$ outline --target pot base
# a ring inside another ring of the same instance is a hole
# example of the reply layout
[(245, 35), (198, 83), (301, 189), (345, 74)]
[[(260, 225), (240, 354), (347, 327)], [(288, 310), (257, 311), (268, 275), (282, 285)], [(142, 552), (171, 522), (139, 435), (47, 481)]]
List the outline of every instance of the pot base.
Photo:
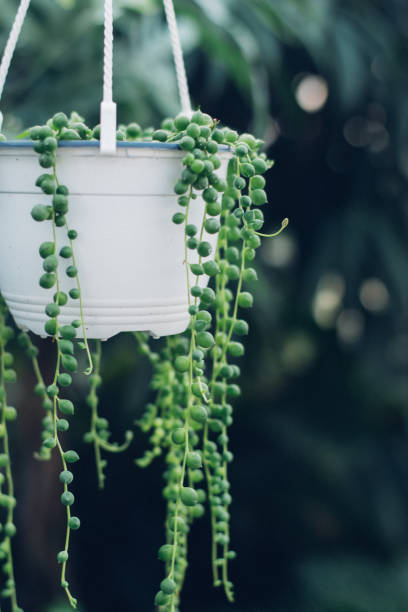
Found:
[[(184, 332), (189, 324), (189, 317), (187, 313), (188, 305), (186, 300), (165, 298), (161, 300), (149, 301), (121, 301), (111, 300), (105, 301), (99, 300), (94, 302), (84, 300), (83, 307), (86, 334), (89, 339), (101, 338), (105, 340), (121, 332), (144, 331), (157, 338), (166, 335), (171, 335)], [(39, 335), (44, 335), (44, 312), (48, 301), (12, 294), (4, 293), (3, 296), (12, 312), (17, 326), (24, 330), (30, 330)], [(59, 320), (60, 326), (67, 325), (76, 319), (80, 319), (80, 307), (66, 306), (62, 310)], [(83, 331), (80, 326), (77, 331), (79, 339), (83, 337)]]

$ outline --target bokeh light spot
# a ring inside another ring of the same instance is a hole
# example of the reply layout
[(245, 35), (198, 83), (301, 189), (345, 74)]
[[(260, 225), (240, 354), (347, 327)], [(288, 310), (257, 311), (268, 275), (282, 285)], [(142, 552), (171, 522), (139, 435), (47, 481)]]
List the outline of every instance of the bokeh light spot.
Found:
[(344, 280), (341, 275), (334, 273), (324, 275), (320, 280), (314, 298), (312, 308), (313, 316), (317, 324), (323, 328), (330, 328), (335, 326), (337, 315), (341, 307), (345, 289), (345, 285)]
[(353, 309), (345, 309), (340, 314), (336, 323), (336, 327), (338, 336), (341, 341), (346, 344), (352, 344), (358, 342), (363, 335), (365, 323), (364, 318), (360, 311)]
[(369, 311), (376, 313), (386, 310), (389, 303), (389, 293), (386, 287), (382, 281), (376, 278), (371, 278), (365, 280), (361, 285), (359, 295), (362, 305)]
[(323, 108), (327, 101), (329, 91), (327, 81), (322, 76), (308, 74), (301, 78), (296, 87), (295, 92), (295, 97), (299, 106), (305, 111), (311, 113), (318, 112)]
[(297, 250), (297, 246), (293, 237), (289, 233), (285, 233), (274, 239), (265, 241), (261, 251), (261, 257), (266, 264), (277, 268), (284, 268), (292, 264), (296, 258)]

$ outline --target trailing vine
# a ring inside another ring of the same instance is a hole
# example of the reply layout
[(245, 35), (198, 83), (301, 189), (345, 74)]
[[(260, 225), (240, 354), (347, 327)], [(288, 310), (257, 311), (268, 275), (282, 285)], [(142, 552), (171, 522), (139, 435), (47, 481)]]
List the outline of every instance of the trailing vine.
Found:
[(125, 451), (130, 445), (133, 438), (133, 432), (129, 430), (125, 432), (125, 440), (121, 445), (109, 442), (110, 433), (108, 420), (100, 416), (98, 411), (99, 399), (97, 393), (98, 388), (102, 383), (100, 372), (102, 353), (102, 345), (100, 340), (95, 340), (95, 349), (92, 355), (92, 360), (94, 368), (93, 374), (90, 377), (90, 390), (86, 400), (91, 412), (90, 430), (84, 436), (84, 441), (88, 444), (92, 444), (94, 449), (95, 463), (97, 471), (98, 484), (100, 489), (104, 489), (105, 475), (104, 470), (107, 464), (107, 460), (102, 458), (102, 451), (113, 453), (117, 453)]
[[(76, 607), (77, 601), (71, 594), (66, 574), (67, 563), (69, 558), (69, 547), (71, 531), (80, 528), (80, 519), (71, 515), (71, 507), (76, 499), (68, 486), (73, 482), (74, 476), (67, 465), (79, 461), (79, 454), (73, 450), (64, 451), (61, 434), (69, 429), (69, 421), (65, 418), (74, 414), (74, 406), (71, 400), (61, 397), (62, 390), (70, 386), (72, 382), (72, 374), (78, 370), (78, 362), (74, 354), (74, 340), (77, 335), (77, 328), (82, 327), (86, 348), (87, 345), (82, 307), (80, 308), (81, 320), (74, 320), (68, 325), (60, 325), (61, 308), (68, 303), (68, 295), (62, 290), (59, 269), (57, 234), (57, 227), (66, 229), (67, 243), (59, 250), (59, 256), (64, 259), (70, 259), (71, 263), (64, 271), (69, 278), (78, 278), (72, 245), (77, 236), (77, 231), (69, 229), (65, 215), (68, 213), (68, 199), (69, 191), (67, 187), (59, 183), (56, 171), (56, 151), (58, 144), (55, 131), (62, 128), (57, 115), (53, 121), (53, 130), (49, 125), (30, 132), (31, 138), (35, 141), (34, 148), (39, 155), (39, 162), (42, 168), (52, 168), (52, 174), (42, 174), (35, 184), (46, 194), (52, 196), (52, 205), (37, 204), (31, 211), (32, 218), (38, 222), (49, 221), (51, 226), (50, 240), (41, 244), (39, 248), (43, 271), (38, 283), (45, 290), (56, 289), (52, 301), (47, 304), (45, 311), (48, 318), (44, 326), (44, 331), (54, 339), (57, 353), (55, 370), (52, 382), (46, 387), (46, 393), (51, 402), (51, 410), (45, 421), (45, 433), (49, 435), (43, 439), (42, 448), (51, 450), (56, 449), (60, 459), (62, 469), (59, 477), (63, 487), (61, 502), (66, 509), (66, 531), (63, 549), (57, 554), (57, 560), (61, 567), (61, 586), (65, 591), (72, 607)], [(81, 300), (79, 280), (76, 289), (69, 290), (69, 297), (73, 300)], [(88, 347), (87, 350), (89, 360), (88, 373), (93, 369)]]
[(6, 577), (4, 587), (1, 592), (1, 597), (10, 599), (12, 612), (22, 612), (17, 603), (17, 599), (12, 548), (12, 540), (17, 531), (14, 522), (14, 511), (16, 503), (13, 478), (11, 467), (12, 460), (10, 454), (8, 423), (16, 419), (17, 413), (15, 408), (8, 405), (6, 385), (15, 383), (17, 379), (16, 371), (12, 367), (14, 359), (11, 353), (7, 351), (7, 346), (14, 336), (14, 331), (12, 327), (6, 324), (7, 310), (6, 304), (0, 294), (0, 407), (1, 411), (0, 426), (0, 499), (1, 515), (0, 552), (0, 561), (3, 573)]
[[(157, 390), (156, 401), (148, 406), (140, 425), (146, 431), (154, 430), (150, 438), (152, 447), (138, 463), (144, 466), (166, 449), (165, 496), (169, 502), (166, 523), (166, 542), (159, 550), (159, 558), (166, 564), (165, 575), (155, 599), (156, 605), (169, 612), (176, 612), (187, 565), (187, 537), (192, 521), (204, 513), (203, 503), (208, 495), (212, 532), (212, 562), (214, 586), (223, 586), (229, 602), (234, 600), (233, 585), (229, 578), (229, 563), (237, 555), (230, 547), (230, 507), (232, 500), (227, 470), (233, 458), (229, 445), (228, 429), (233, 422), (233, 408), (230, 402), (241, 395), (236, 380), (240, 375), (240, 366), (230, 362), (244, 354), (244, 346), (240, 340), (249, 332), (249, 325), (239, 314), (253, 305), (253, 296), (245, 287), (258, 279), (256, 271), (251, 264), (261, 243), (261, 237), (275, 237), (287, 226), (287, 218), (282, 223), (280, 229), (272, 234), (261, 234), (264, 218), (259, 207), (267, 203), (264, 174), (273, 165), (260, 150), (262, 142), (247, 134), (240, 136), (233, 130), (219, 128), (215, 120), (198, 110), (191, 118), (180, 116), (174, 120), (164, 120), (161, 130), (155, 131), (151, 137), (162, 142), (178, 142), (186, 154), (183, 160), (184, 169), (175, 188), (181, 210), (173, 215), (173, 222), (184, 227), (185, 256), (190, 323), (188, 331), (176, 341), (169, 339), (161, 355), (151, 354), (145, 346), (143, 350), (154, 364), (153, 388)], [(190, 222), (190, 208), (199, 195), (204, 201), (202, 224), (198, 228)], [(223, 163), (218, 151), (227, 144), (231, 151), (226, 182), (217, 172)], [(206, 237), (219, 234), (215, 253)], [(212, 279), (212, 287), (206, 287), (199, 281), (205, 274)], [(206, 478), (207, 494), (200, 483)]]
[[(289, 223), (285, 218), (279, 230), (270, 234), (262, 233), (264, 218), (261, 207), (267, 203), (264, 174), (274, 165), (261, 150), (263, 143), (251, 135), (220, 127), (219, 122), (199, 110), (190, 117), (180, 115), (174, 119), (165, 119), (159, 130), (142, 130), (137, 123), (118, 127), (118, 141), (143, 140), (176, 143), (183, 152), (182, 169), (174, 189), (178, 206), (171, 219), (179, 227), (184, 246), (189, 325), (183, 334), (168, 337), (153, 349), (146, 332), (133, 332), (140, 352), (150, 361), (152, 398), (143, 415), (136, 423), (149, 437), (150, 446), (135, 463), (144, 468), (160, 455), (165, 463), (163, 492), (167, 505), (164, 542), (157, 553), (164, 566), (164, 575), (154, 603), (162, 612), (177, 612), (188, 563), (188, 535), (195, 520), (201, 518), (208, 506), (211, 526), (211, 561), (214, 586), (223, 588), (229, 601), (234, 601), (234, 588), (229, 573), (229, 564), (237, 555), (231, 547), (230, 509), (232, 501), (229, 474), (232, 459), (229, 431), (234, 419), (233, 402), (242, 394), (239, 386), (240, 368), (236, 362), (245, 352), (243, 340), (250, 329), (244, 312), (254, 305), (250, 285), (258, 279), (253, 263), (263, 237), (276, 237)], [(115, 453), (127, 450), (134, 436), (127, 430), (123, 444), (112, 443), (108, 420), (100, 415), (98, 392), (101, 382), (102, 343), (88, 341), (75, 243), (79, 233), (69, 225), (69, 187), (59, 182), (57, 154), (59, 140), (99, 140), (100, 128), (89, 129), (78, 114), (57, 113), (45, 126), (37, 126), (28, 131), (43, 172), (35, 183), (45, 197), (31, 211), (32, 219), (49, 225), (49, 239), (38, 247), (43, 269), (38, 283), (45, 291), (55, 291), (45, 309), (44, 332), (51, 337), (56, 350), (55, 368), (52, 379), (46, 383), (39, 364), (38, 351), (27, 332), (19, 333), (18, 342), (31, 361), (36, 379), (35, 394), (41, 399), (44, 411), (41, 447), (35, 457), (48, 461), (55, 450), (60, 461), (61, 501), (66, 513), (66, 529), (63, 547), (56, 557), (61, 569), (61, 585), (74, 609), (78, 603), (71, 593), (67, 576), (71, 531), (80, 528), (80, 519), (70, 513), (75, 499), (70, 487), (75, 477), (68, 467), (80, 459), (76, 450), (65, 450), (64, 434), (70, 427), (68, 418), (74, 415), (74, 404), (66, 395), (80, 366), (79, 354), (85, 354), (87, 363), (84, 373), (89, 376), (89, 390), (86, 400), (90, 413), (90, 429), (84, 435), (84, 442), (93, 445), (99, 488), (104, 486), (106, 465), (105, 452)], [(6, 323), (7, 307), (2, 299), (0, 303), (0, 402), (1, 412), (0, 435), (0, 505), (7, 512), (0, 547), (0, 556), (7, 578), (3, 594), (11, 599), (13, 612), (18, 612), (10, 542), (14, 534), (13, 511), (15, 503), (6, 423), (16, 417), (16, 411), (7, 405), (5, 384), (17, 378), (6, 346), (14, 332)], [(78, 318), (64, 325), (61, 320), (66, 304), (77, 306)], [(197, 206), (201, 211), (201, 222), (197, 227), (190, 219)], [(64, 290), (66, 276), (76, 285), (68, 291)]]
[[(33, 343), (28, 333), (22, 331), (18, 336), (18, 343), (32, 363), (33, 370), (36, 380), (36, 384), (34, 390), (35, 395), (41, 398), (43, 407), (46, 414), (42, 420), (43, 429), (41, 436), (42, 442), (50, 438), (53, 432), (53, 420), (50, 414), (53, 408), (53, 400), (48, 396), (47, 390), (38, 360), (39, 350)], [(40, 450), (34, 455), (38, 460), (45, 461), (51, 459), (52, 449), (42, 444)]]

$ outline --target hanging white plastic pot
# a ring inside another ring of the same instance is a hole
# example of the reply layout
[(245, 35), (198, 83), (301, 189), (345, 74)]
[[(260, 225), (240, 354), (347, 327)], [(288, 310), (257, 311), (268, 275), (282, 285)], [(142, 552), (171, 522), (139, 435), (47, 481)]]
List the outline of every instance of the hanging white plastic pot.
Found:
[[(149, 143), (117, 143), (116, 105), (113, 101), (113, 19), (112, 0), (104, 0), (105, 26), (103, 97), (101, 105), (101, 141), (61, 141), (57, 155), (57, 170), (59, 181), (70, 189), (68, 224), (80, 232), (75, 244), (75, 255), (79, 272), (86, 334), (88, 338), (106, 339), (122, 331), (146, 331), (156, 336), (176, 334), (184, 331), (189, 324), (187, 274), (185, 257), (184, 228), (172, 222), (172, 216), (177, 207), (177, 198), (173, 189), (181, 174), (183, 151), (175, 144)], [(0, 290), (18, 326), (43, 336), (46, 320), (45, 307), (50, 301), (50, 292), (39, 287), (38, 280), (42, 270), (37, 248), (42, 242), (52, 240), (49, 224), (38, 224), (31, 219), (30, 212), (34, 204), (48, 204), (48, 198), (35, 187), (40, 168), (31, 142), (0, 143)], [(182, 110), (187, 116), (192, 113), (181, 45), (172, 0), (163, 0), (170, 32)], [(30, 1), (21, 0), (0, 66), (0, 98), (2, 93), (8, 70)], [(62, 311), (58, 321), (63, 325), (81, 317), (77, 301), (69, 301)], [(201, 197), (192, 202), (189, 222), (201, 226), (205, 205)], [(61, 290), (67, 292), (77, 284), (62, 274)], [(225, 177), (229, 152), (221, 152), (222, 164), (218, 172)], [(57, 246), (65, 244), (65, 228), (57, 229)], [(217, 236), (204, 234), (204, 238), (215, 248)], [(198, 254), (189, 253), (190, 264), (198, 261)], [(208, 277), (202, 276), (199, 281), (202, 286), (208, 283)], [(0, 130), (3, 116), (0, 110)]]
[[(189, 323), (187, 279), (184, 240), (184, 226), (172, 223), (172, 215), (177, 209), (177, 197), (174, 193), (174, 186), (181, 174), (183, 152), (176, 145), (156, 143), (118, 143), (117, 154), (110, 156), (100, 155), (97, 142), (78, 142), (59, 147), (57, 167), (59, 180), (70, 187), (69, 225), (79, 231), (75, 249), (82, 291), (86, 334), (90, 338), (108, 338), (122, 331), (146, 331), (156, 336), (170, 335), (184, 331)], [(38, 157), (29, 142), (0, 143), (0, 290), (18, 326), (38, 334), (44, 334), (45, 308), (54, 290), (45, 290), (37, 284), (43, 268), (37, 249), (42, 241), (52, 240), (50, 224), (37, 224), (30, 216), (31, 208), (38, 203), (49, 204), (48, 198), (34, 185), (39, 173)], [(60, 321), (62, 325), (80, 318), (79, 307), (73, 300), (61, 310)], [(205, 203), (198, 197), (191, 205), (190, 222), (201, 226)], [(61, 274), (62, 290), (67, 292), (76, 285), (75, 280)], [(66, 229), (57, 229), (57, 242), (62, 247), (66, 242)], [(225, 176), (229, 153), (225, 151), (221, 153), (223, 164), (219, 172)], [(217, 236), (205, 234), (204, 239), (216, 247)], [(208, 282), (208, 277), (202, 276), (202, 286)], [(61, 258), (60, 266), (68, 263)], [(191, 251), (188, 258), (194, 262)]]

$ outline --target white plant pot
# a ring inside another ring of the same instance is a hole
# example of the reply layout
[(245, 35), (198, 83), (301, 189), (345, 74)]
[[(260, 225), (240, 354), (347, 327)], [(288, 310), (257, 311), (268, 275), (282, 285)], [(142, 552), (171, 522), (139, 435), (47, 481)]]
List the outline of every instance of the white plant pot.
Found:
[[(184, 242), (184, 225), (175, 225), (171, 219), (178, 208), (174, 186), (181, 173), (183, 152), (174, 145), (135, 143), (119, 146), (115, 156), (100, 156), (98, 143), (66, 143), (58, 149), (57, 173), (60, 182), (70, 188), (68, 223), (79, 235), (74, 244), (82, 291), (86, 331), (89, 338), (106, 339), (122, 331), (146, 331), (157, 337), (184, 332), (189, 323)], [(52, 240), (52, 228), (49, 222), (38, 223), (31, 219), (30, 210), (37, 203), (50, 204), (50, 197), (41, 193), (34, 183), (42, 171), (30, 142), (0, 144), (0, 290), (18, 326), (44, 336), (45, 307), (52, 299), (55, 289), (43, 290), (37, 282), (43, 271), (38, 249), (41, 242)], [(67, 324), (80, 317), (78, 301), (71, 300), (61, 309), (60, 324)], [(76, 286), (76, 281), (67, 277), (64, 271), (71, 261), (60, 258), (59, 275), (62, 290), (67, 291)], [(190, 222), (200, 227), (205, 203), (199, 198), (190, 205)], [(67, 244), (65, 228), (57, 228), (58, 249)], [(225, 176), (229, 153), (225, 150), (221, 155), (223, 162), (220, 172)], [(204, 234), (204, 239), (216, 246), (217, 236)], [(197, 261), (197, 251), (189, 251), (190, 262)], [(208, 278), (201, 277), (203, 285), (208, 282)]]

